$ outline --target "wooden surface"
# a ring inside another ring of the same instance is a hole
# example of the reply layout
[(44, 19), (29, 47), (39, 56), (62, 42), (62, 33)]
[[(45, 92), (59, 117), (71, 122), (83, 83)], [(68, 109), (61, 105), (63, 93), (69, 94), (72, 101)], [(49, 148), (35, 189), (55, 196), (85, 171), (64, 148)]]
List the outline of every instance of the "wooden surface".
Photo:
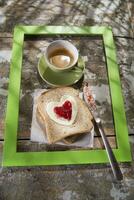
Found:
[[(124, 100), (132, 154), (134, 153), (134, 62), (134, 19), (133, 15), (134, 11), (134, 4), (132, 0), (122, 1), (119, 0), (115, 1), (105, 0), (107, 1), (94, 1), (90, 0), (86, 1), (64, 0), (44, 1), (39, 0), (35, 1), (4, 0), (0, 2), (0, 164), (2, 159), (2, 153), (4, 134), (4, 123), (7, 99), (7, 95), (9, 79), (9, 72), (13, 35), (13, 29), (16, 24), (29, 24), (37, 25), (41, 24), (60, 25), (108, 25), (112, 26), (117, 50), (117, 56)], [(52, 167), (20, 168), (0, 168), (0, 199), (37, 199), (49, 199), (62, 200), (108, 199), (133, 199), (134, 193), (134, 162), (130, 163), (121, 163), (120, 166), (124, 176), (124, 181), (117, 183), (114, 179), (109, 165), (93, 165)], [(45, 88), (48, 86), (42, 82), (37, 72), (37, 67), (38, 59), (49, 43), (57, 38), (36, 38), (25, 38), (22, 75), (21, 85), (20, 106), (18, 133), (18, 140), (17, 151), (37, 151), (50, 150), (48, 146), (40, 145), (36, 143), (31, 143), (29, 139), (31, 123), (33, 101), (32, 96), (35, 89), (40, 88)], [(84, 81), (88, 80), (91, 85), (96, 98), (97, 105), (100, 112), (104, 127), (109, 141), (112, 147), (116, 148), (116, 140), (114, 130), (107, 75), (105, 59), (103, 48), (103, 44), (101, 38), (75, 37), (64, 37), (56, 36), (60, 38), (70, 39), (78, 48), (82, 56), (86, 57), (86, 72), (84, 77)], [(104, 148), (100, 137), (95, 136), (94, 148)], [(81, 82), (75, 86), (81, 88)]]

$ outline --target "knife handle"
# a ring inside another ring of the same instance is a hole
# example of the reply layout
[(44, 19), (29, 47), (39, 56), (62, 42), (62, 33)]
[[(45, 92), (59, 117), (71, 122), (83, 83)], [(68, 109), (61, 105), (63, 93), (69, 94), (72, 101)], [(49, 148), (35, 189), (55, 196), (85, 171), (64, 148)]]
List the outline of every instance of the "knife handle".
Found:
[(110, 163), (114, 176), (117, 180), (122, 180), (123, 178), (123, 176), (118, 163), (113, 152), (111, 147), (106, 136), (100, 120), (100, 119), (96, 120), (95, 120), (98, 126), (99, 132), (100, 133), (105, 147)]

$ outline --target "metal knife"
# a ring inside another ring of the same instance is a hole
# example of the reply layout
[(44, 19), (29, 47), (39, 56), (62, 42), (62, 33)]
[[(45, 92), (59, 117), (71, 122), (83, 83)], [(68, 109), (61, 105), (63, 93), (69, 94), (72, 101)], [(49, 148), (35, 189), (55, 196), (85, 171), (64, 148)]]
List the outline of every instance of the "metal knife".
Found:
[(101, 136), (108, 156), (109, 160), (114, 176), (117, 180), (122, 180), (123, 178), (123, 176), (117, 161), (110, 145), (106, 136), (103, 128), (101, 122), (101, 120), (98, 114), (96, 104), (90, 88), (87, 82), (85, 86), (84, 84), (83, 91), (83, 95), (84, 99), (87, 104), (88, 107), (92, 114), (93, 118), (93, 123), (97, 129)]

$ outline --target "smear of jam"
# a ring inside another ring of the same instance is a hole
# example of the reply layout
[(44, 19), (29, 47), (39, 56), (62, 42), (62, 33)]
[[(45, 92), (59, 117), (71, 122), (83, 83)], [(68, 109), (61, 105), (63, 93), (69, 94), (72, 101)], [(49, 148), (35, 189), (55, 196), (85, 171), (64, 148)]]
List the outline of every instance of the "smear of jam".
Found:
[(71, 102), (67, 100), (67, 102), (66, 100), (62, 106), (58, 106), (54, 107), (54, 112), (58, 115), (56, 116), (61, 117), (68, 120), (71, 120), (72, 114), (72, 106)]

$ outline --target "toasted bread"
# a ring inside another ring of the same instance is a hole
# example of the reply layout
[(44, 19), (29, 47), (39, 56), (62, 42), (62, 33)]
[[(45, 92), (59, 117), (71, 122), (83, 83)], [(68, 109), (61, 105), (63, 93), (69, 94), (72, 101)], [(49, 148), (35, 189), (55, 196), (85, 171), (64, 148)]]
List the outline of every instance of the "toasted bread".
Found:
[[(54, 143), (63, 139), (69, 136), (71, 136), (88, 132), (90, 132), (91, 129), (93, 125), (92, 124), (91, 120), (92, 116), (89, 110), (85, 104), (79, 97), (79, 92), (76, 90), (70, 87), (61, 87), (63, 88), (58, 88), (50, 90), (42, 94), (41, 95), (38, 100), (37, 107), (37, 115), (40, 113), (41, 120), (43, 120), (45, 125), (45, 130), (49, 144)], [(45, 109), (44, 109), (49, 102), (54, 101), (60, 101), (60, 100), (63, 95), (69, 95), (74, 97), (76, 102), (77, 102), (78, 108), (78, 112), (75, 120), (73, 124), (69, 126), (62, 125), (57, 123), (50, 118), (47, 113)]]
[[(73, 143), (76, 142), (76, 141), (81, 139), (82, 135), (84, 136), (83, 132), (82, 134), (70, 136), (67, 137), (62, 140), (63, 142), (64, 143), (68, 145)], [(41, 115), (41, 114), (38, 108), (37, 107), (36, 115), (36, 119), (41, 128), (44, 132), (45, 133), (46, 133), (45, 124), (45, 122), (42, 116)]]

